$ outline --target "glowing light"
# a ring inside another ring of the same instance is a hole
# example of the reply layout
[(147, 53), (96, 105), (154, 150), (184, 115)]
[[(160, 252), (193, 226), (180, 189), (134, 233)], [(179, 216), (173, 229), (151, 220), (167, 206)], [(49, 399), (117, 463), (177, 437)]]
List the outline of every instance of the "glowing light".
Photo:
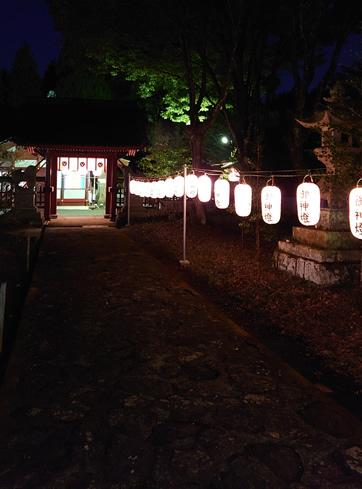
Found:
[(132, 194), (136, 194), (137, 186), (137, 181), (135, 180), (131, 180), (130, 183), (130, 193)]
[(159, 180), (157, 183), (157, 198), (161, 199), (165, 198), (165, 190), (166, 192), (165, 185), (165, 180)]
[(175, 194), (175, 184), (174, 179), (170, 178), (167, 178), (165, 182), (165, 196), (168, 198), (173, 198)]
[(151, 197), (151, 182), (145, 182), (144, 185), (144, 197), (149, 198)]
[(184, 193), (184, 177), (180, 176), (176, 176), (174, 179), (175, 187), (175, 196), (178, 197), (183, 197)]
[(69, 169), (72, 171), (76, 172), (78, 169), (78, 158), (74, 157), (70, 157), (72, 158), (69, 158)]
[(251, 212), (252, 195), (252, 191), (251, 186), (245, 183), (237, 184), (234, 191), (235, 206), (235, 210), (237, 215), (241, 217), (245, 217), (249, 216)]
[(79, 171), (80, 175), (86, 175), (88, 172), (86, 164), (84, 161), (81, 161), (79, 164)]
[(187, 197), (192, 198), (196, 197), (198, 188), (198, 179), (196, 175), (195, 174), (191, 174), (186, 176), (186, 193)]
[[(359, 187), (357, 182), (357, 187), (353, 189), (350, 193), (349, 200), (349, 217), (350, 229), (353, 236), (359, 239), (362, 239), (362, 187)], [(358, 180), (361, 181), (362, 179)]]
[(67, 160), (63, 160), (60, 165), (61, 166), (61, 170), (64, 175), (70, 174), (69, 173), (69, 165)]
[(230, 171), (228, 178), (230, 182), (238, 182), (240, 180), (240, 176), (239, 172), (237, 172), (233, 167)]
[(136, 194), (143, 198), (144, 196), (145, 198), (145, 182), (141, 181), (139, 181), (138, 186), (138, 194)]
[(88, 170), (93, 172), (95, 171), (96, 159), (94, 158), (88, 158)]
[(154, 199), (156, 199), (158, 194), (158, 188), (157, 181), (153, 181), (151, 182), (150, 191), (150, 197)]
[(105, 168), (104, 159), (97, 159), (96, 166), (96, 170), (95, 168), (94, 175), (96, 176), (100, 176), (105, 170)]
[(281, 215), (281, 192), (279, 188), (273, 185), (267, 186), (262, 189), (261, 195), (262, 217), (264, 221), (268, 224), (275, 224), (279, 222)]
[(203, 175), (199, 177), (198, 182), (198, 187), (197, 191), (198, 193), (198, 197), (201, 202), (206, 202), (210, 201), (211, 197), (212, 183), (210, 178), (206, 175)]
[(215, 183), (214, 188), (214, 192), (215, 204), (218, 208), (222, 209), (226, 209), (229, 205), (230, 197), (230, 185), (228, 181), (229, 180), (222, 179), (218, 179)]
[(320, 216), (320, 191), (318, 186), (313, 183), (309, 182), (304, 182), (298, 186), (297, 191), (297, 202), (298, 218), (301, 223), (308, 226), (312, 226), (317, 224), (319, 220)]

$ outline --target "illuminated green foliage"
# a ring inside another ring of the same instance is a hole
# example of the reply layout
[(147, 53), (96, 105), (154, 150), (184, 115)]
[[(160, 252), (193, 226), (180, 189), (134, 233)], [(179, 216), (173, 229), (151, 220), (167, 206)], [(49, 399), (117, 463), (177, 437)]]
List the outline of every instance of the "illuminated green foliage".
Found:
[(139, 162), (139, 167), (147, 177), (175, 175), (175, 174), (182, 173), (184, 165), (191, 165), (190, 151), (188, 141), (185, 135), (184, 131), (180, 130), (179, 125), (164, 121), (160, 121), (153, 125), (149, 136), (151, 143), (148, 152)]

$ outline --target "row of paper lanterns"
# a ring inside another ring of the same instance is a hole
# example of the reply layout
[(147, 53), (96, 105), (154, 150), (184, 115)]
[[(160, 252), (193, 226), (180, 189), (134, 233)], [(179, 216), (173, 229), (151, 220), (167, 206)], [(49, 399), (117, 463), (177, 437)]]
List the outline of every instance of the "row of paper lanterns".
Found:
[[(184, 190), (188, 198), (198, 197), (201, 202), (207, 202), (211, 200), (212, 190), (212, 181), (208, 175), (204, 174), (198, 177), (194, 174), (188, 174), (185, 181), (183, 176), (152, 181), (130, 180), (130, 192), (141, 197), (158, 199), (178, 197), (184, 197)], [(312, 182), (304, 182), (298, 186), (296, 195), (298, 218), (302, 225), (315, 226), (320, 220), (320, 188)], [(262, 219), (268, 224), (275, 224), (279, 222), (281, 215), (281, 190), (273, 184), (264, 186), (261, 192), (261, 199)], [(362, 187), (357, 187), (351, 191), (349, 201), (350, 211), (349, 215), (351, 232), (356, 237), (362, 240)], [(239, 183), (234, 187), (234, 201), (236, 214), (241, 217), (250, 216), (252, 204), (252, 187), (245, 182)], [(230, 182), (225, 179), (217, 179), (214, 184), (214, 199), (216, 207), (223, 209), (228, 208), (230, 203)]]

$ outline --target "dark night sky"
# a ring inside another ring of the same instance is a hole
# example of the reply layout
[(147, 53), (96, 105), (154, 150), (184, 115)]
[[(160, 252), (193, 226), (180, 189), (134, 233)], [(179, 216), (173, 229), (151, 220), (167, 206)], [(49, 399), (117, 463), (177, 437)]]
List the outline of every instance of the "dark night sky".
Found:
[[(0, 68), (10, 69), (12, 65), (16, 51), (21, 47), (25, 41), (31, 46), (33, 54), (38, 65), (40, 75), (43, 75), (50, 61), (57, 59), (59, 52), (59, 42), (60, 36), (54, 32), (52, 20), (48, 14), (47, 4), (45, 0), (1, 0), (0, 13), (1, 26), (0, 31)], [(360, 36), (354, 35), (350, 37), (339, 60), (340, 64), (350, 65), (360, 57), (361, 51)], [(288, 77), (284, 77), (282, 85), (277, 92), (281, 92), (290, 89), (290, 83)]]
[(54, 32), (52, 20), (48, 14), (48, 9), (45, 0), (1, 0), (0, 5), (0, 68), (10, 69), (12, 65), (16, 51), (22, 46), (25, 40), (31, 46), (34, 57), (38, 65), (39, 72), (42, 76), (50, 61), (57, 59), (59, 53), (59, 49), (57, 43), (60, 38), (58, 34)]

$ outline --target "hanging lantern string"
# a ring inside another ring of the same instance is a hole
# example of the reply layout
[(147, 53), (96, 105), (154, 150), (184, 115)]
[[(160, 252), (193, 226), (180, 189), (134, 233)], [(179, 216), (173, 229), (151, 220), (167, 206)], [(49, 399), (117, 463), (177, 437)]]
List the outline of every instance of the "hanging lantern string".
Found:
[[(246, 176), (250, 178), (255, 177), (262, 177), (272, 179), (272, 185), (274, 185), (274, 178), (299, 178), (303, 177), (303, 183), (307, 177), (310, 177), (312, 183), (313, 181), (313, 177), (322, 177), (330, 175), (333, 176), (340, 176), (344, 174), (343, 172), (337, 172), (332, 174), (328, 174), (325, 168), (316, 168), (313, 173), (311, 171), (305, 176), (305, 170), (273, 170), (272, 174), (270, 170), (250, 171), (243, 171), (240, 176), (240, 179), (244, 184)], [(170, 174), (166, 176), (144, 177), (137, 177), (133, 178), (131, 175), (131, 180), (134, 180), (142, 182), (150, 182), (172, 178), (182, 175), (179, 173), (174, 174)], [(219, 170), (210, 170), (190, 168), (192, 174), (200, 173), (206, 175), (222, 175), (226, 172)], [(357, 186), (358, 186), (362, 179), (361, 177), (358, 181)]]
[(362, 179), (361, 177), (357, 182), (356, 187), (359, 187), (360, 185), (360, 181), (361, 183)]

